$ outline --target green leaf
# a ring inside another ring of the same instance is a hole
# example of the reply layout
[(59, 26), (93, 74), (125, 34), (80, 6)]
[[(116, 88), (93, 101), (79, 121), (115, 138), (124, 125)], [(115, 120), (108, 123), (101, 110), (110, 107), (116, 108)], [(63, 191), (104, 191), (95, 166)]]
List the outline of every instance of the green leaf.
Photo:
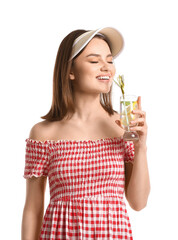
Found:
[(120, 87), (123, 97), (125, 93), (124, 90), (124, 85), (125, 87), (124, 82), (124, 76), (122, 75), (123, 76), (120, 75), (116, 78), (118, 79), (113, 81)]

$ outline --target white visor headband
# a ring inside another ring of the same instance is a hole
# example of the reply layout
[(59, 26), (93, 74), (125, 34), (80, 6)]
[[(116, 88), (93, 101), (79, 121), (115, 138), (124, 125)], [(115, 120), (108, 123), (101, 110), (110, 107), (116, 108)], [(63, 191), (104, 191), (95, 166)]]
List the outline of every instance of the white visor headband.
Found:
[(87, 44), (91, 41), (94, 36), (98, 34), (100, 35), (104, 35), (108, 41), (110, 45), (111, 51), (113, 58), (116, 58), (119, 54), (123, 48), (124, 42), (123, 38), (119, 31), (114, 28), (108, 27), (107, 28), (103, 28), (86, 32), (82, 34), (76, 39), (75, 40), (73, 44), (72, 51), (70, 59), (71, 60), (84, 49)]

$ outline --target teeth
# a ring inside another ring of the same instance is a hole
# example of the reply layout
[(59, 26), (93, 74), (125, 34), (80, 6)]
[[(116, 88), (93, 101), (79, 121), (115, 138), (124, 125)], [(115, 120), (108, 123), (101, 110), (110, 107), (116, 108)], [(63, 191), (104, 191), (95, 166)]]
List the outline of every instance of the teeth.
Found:
[(97, 79), (105, 80), (109, 80), (109, 76), (101, 76), (96, 78), (99, 78)]

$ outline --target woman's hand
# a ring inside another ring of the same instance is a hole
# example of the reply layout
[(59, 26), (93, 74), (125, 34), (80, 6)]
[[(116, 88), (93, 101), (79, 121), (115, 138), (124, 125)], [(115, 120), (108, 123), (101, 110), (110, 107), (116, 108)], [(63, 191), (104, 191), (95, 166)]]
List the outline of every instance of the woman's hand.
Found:
[(136, 114), (138, 116), (135, 120), (130, 122), (130, 130), (132, 131), (136, 131), (139, 135), (139, 140), (134, 142), (134, 145), (137, 147), (146, 146), (147, 132), (146, 114), (146, 112), (144, 111), (142, 111), (141, 104), (141, 96), (139, 96), (137, 100), (138, 105), (138, 109), (134, 110), (133, 109), (133, 114)]

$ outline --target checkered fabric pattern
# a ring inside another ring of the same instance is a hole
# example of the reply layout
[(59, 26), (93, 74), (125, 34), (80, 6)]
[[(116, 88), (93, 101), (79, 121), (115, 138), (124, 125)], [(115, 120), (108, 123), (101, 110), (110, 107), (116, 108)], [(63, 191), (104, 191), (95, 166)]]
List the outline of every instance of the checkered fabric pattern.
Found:
[(29, 178), (33, 176), (37, 177), (44, 176), (48, 176), (50, 189), (50, 202), (46, 210), (41, 229), (40, 239), (47, 240), (68, 239), (73, 240), (81, 240), (100, 239), (104, 240), (119, 239), (133, 240), (131, 227), (124, 200), (123, 200), (125, 176), (124, 175), (124, 162), (134, 162), (134, 147), (133, 142), (124, 141), (122, 137), (115, 137), (96, 140), (61, 140), (55, 141), (53, 140), (39, 141), (28, 138), (26, 140), (26, 148), (24, 177)]

